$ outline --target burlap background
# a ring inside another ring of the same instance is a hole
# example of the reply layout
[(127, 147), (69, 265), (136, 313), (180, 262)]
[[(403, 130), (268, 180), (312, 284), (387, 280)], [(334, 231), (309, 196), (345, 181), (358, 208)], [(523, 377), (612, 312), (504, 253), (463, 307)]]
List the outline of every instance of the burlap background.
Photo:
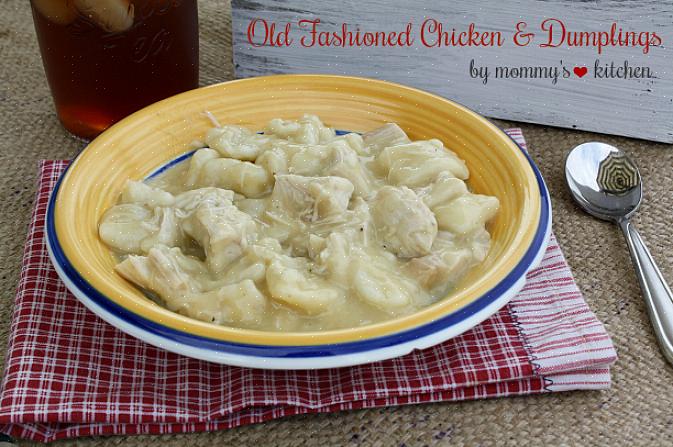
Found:
[[(215, 433), (163, 436), (112, 437), (59, 442), (63, 445), (183, 446), (227, 445), (248, 446), (274, 445), (291, 446), (362, 445), (386, 446), (445, 445), (673, 445), (673, 369), (664, 360), (655, 343), (625, 245), (617, 228), (584, 215), (573, 205), (565, 189), (562, 174), (564, 153), (576, 144), (589, 140), (599, 139), (621, 147), (637, 160), (646, 183), (645, 202), (635, 221), (665, 275), (673, 282), (673, 146), (532, 125), (522, 125), (532, 153), (547, 181), (553, 197), (555, 231), (589, 303), (611, 334), (621, 356), (614, 368), (612, 389), (605, 392), (583, 392), (450, 404), (439, 404), (297, 417)], [(38, 159), (72, 157), (84, 146), (61, 128), (56, 118), (40, 60), (27, 0), (4, 0), (0, 2), (0, 248), (0, 365), (6, 344), (14, 294), (20, 270), (20, 259), (34, 194)], [(200, 4), (202, 85), (232, 78), (229, 4), (223, 0), (201, 0)], [(500, 122), (504, 127), (516, 124)]]

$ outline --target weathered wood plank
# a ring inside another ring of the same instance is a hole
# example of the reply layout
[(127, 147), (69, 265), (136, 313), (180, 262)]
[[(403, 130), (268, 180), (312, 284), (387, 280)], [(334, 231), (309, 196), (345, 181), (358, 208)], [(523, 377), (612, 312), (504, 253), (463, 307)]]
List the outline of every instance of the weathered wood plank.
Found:
[[(638, 1), (609, 0), (583, 1), (549, 0), (504, 0), (499, 2), (466, 0), (419, 2), (400, 0), (375, 0), (327, 2), (316, 0), (232, 0), (234, 55), (237, 77), (245, 77), (279, 73), (324, 73), (345, 74), (385, 79), (421, 88), (444, 96), (466, 105), (487, 116), (623, 135), (673, 143), (673, 1), (642, 0)], [(663, 40), (663, 45), (651, 48), (648, 55), (633, 47), (608, 47), (599, 56), (595, 48), (540, 48), (536, 45), (517, 47), (511, 42), (517, 21), (526, 20), (531, 31), (539, 32), (539, 24), (548, 17), (561, 18), (570, 29), (580, 31), (607, 31), (613, 21), (628, 31), (656, 31)], [(414, 25), (415, 44), (409, 48), (376, 47), (340, 48), (301, 47), (296, 40), (307, 33), (297, 27), (298, 20), (321, 18), (321, 29), (334, 31), (344, 23), (366, 30), (399, 30), (411, 21)], [(506, 43), (501, 47), (457, 48), (427, 48), (418, 42), (420, 24), (428, 17), (436, 18), (449, 29), (465, 30), (472, 22), (480, 31), (501, 31)], [(493, 72), (485, 85), (468, 74), (471, 59), (479, 66), (497, 67), (548, 66), (587, 66), (590, 72), (581, 79), (574, 75), (553, 85), (549, 79), (493, 79)], [(247, 25), (257, 17), (282, 25), (292, 22), (295, 43), (288, 47), (253, 47), (247, 40)], [(623, 64), (626, 59), (631, 66), (649, 66), (655, 76), (650, 79), (593, 79), (593, 67), (595, 59)]]

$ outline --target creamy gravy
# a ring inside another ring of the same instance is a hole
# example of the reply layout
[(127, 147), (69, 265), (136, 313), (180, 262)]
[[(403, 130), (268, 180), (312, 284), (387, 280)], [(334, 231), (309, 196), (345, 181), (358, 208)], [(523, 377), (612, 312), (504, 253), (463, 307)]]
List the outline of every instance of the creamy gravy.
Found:
[(469, 173), (463, 162), (437, 140), (412, 142), (400, 128), (392, 123), (363, 135), (353, 134), (338, 136), (313, 115), (295, 121), (272, 120), (262, 135), (238, 126), (215, 127), (206, 136), (207, 148), (144, 183), (129, 181), (117, 205), (108, 210), (100, 223), (100, 236), (120, 258), (116, 272), (156, 297), (169, 309), (197, 319), (218, 324), (274, 331), (318, 331), (361, 326), (412, 313), (442, 298), (467, 271), (486, 257), (490, 239), (484, 224), (498, 212), (497, 198), (472, 194), (465, 185)]

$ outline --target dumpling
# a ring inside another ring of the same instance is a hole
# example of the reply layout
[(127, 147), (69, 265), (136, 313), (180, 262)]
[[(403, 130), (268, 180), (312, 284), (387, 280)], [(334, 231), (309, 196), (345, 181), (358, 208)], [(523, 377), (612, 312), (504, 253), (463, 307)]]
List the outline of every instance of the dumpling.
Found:
[(130, 180), (126, 182), (121, 198), (121, 203), (132, 203), (146, 206), (150, 208), (161, 207), (167, 207), (173, 205), (175, 198), (171, 193), (150, 186), (141, 181), (134, 181)]
[(248, 247), (248, 251), (258, 259), (262, 260), (267, 264), (276, 259), (278, 255), (285, 254), (278, 240), (268, 237), (266, 237), (261, 239), (254, 244)]
[(364, 170), (357, 154), (344, 140), (329, 143), (328, 148), (330, 151), (329, 167), (323, 172), (328, 175), (342, 177), (349, 180), (354, 185), (354, 193), (359, 196), (366, 198), (370, 196), (372, 191), (371, 180)]
[(473, 194), (467, 194), (461, 196), (450, 202), (437, 206), (433, 208), (439, 228), (443, 230), (453, 232), (459, 234), (466, 234), (484, 228), (485, 223), (495, 216), (499, 207), (499, 202), (496, 197)]
[(309, 145), (297, 143), (282, 139), (278, 139), (273, 142), (272, 146), (265, 152), (272, 151), (278, 151), (283, 153), (288, 161), (292, 159), (292, 157), (306, 148), (310, 146)]
[(251, 198), (257, 198), (269, 191), (272, 185), (273, 177), (268, 174), (266, 170), (262, 167), (249, 162), (225, 158), (219, 158), (210, 160), (204, 163), (201, 169), (198, 182), (199, 186), (211, 186), (231, 190)]
[(355, 133), (350, 133), (335, 137), (331, 142), (332, 144), (342, 142), (346, 144), (350, 148), (355, 151), (357, 155), (362, 156), (369, 156), (370, 154), (369, 147), (366, 146), (362, 135)]
[(211, 148), (216, 150), (221, 156), (240, 160), (255, 161), (259, 154), (263, 152), (271, 142), (273, 138), (267, 135), (257, 134), (243, 127), (232, 125), (227, 125), (220, 127), (212, 128), (206, 135), (206, 144)]
[(307, 176), (318, 176), (322, 174), (328, 159), (330, 156), (330, 152), (326, 146), (320, 145), (308, 145), (297, 151), (291, 156), (288, 165), (288, 172), (292, 174)]
[(411, 281), (399, 275), (395, 256), (382, 250), (377, 254), (376, 249), (364, 250), (360, 245), (355, 243), (354, 238), (348, 234), (335, 232), (331, 234), (325, 239), (324, 246), (317, 259), (318, 273), (329, 279), (332, 283), (344, 285), (352, 290), (356, 296), (369, 304), (388, 312), (393, 312), (400, 308), (410, 304), (413, 295), (422, 293)]
[(305, 115), (297, 121), (287, 121), (280, 119), (273, 119), (268, 124), (265, 133), (272, 134), (281, 138), (285, 138), (293, 142), (314, 145), (324, 143), (331, 141), (335, 136), (334, 130), (325, 126), (316, 115)]
[(244, 127), (233, 125), (226, 125), (223, 126), (211, 128), (206, 134), (205, 142), (210, 148), (215, 150), (225, 157), (233, 157), (226, 153), (229, 147), (235, 146), (244, 141), (254, 133)]
[(187, 187), (216, 187), (234, 191), (249, 197), (257, 197), (268, 191), (271, 185), (272, 177), (268, 175), (265, 169), (252, 163), (228, 158), (220, 158), (218, 153), (211, 149), (200, 149), (194, 153), (190, 160), (189, 168), (185, 177), (185, 183)]
[(268, 264), (282, 254), (282, 249), (277, 240), (269, 238), (265, 238), (255, 243), (247, 246), (244, 256), (230, 264), (225, 273), (216, 281), (208, 286), (211, 289), (224, 285), (235, 283), (247, 279), (251, 280), (258, 284), (263, 284), (266, 278), (266, 268)]
[(377, 154), (385, 148), (398, 145), (410, 143), (411, 141), (403, 130), (396, 123), (389, 123), (362, 135), (363, 141), (369, 152), (373, 154)]
[(152, 230), (144, 226), (143, 222), (149, 221), (152, 217), (153, 213), (143, 206), (132, 204), (115, 205), (106, 211), (101, 220), (99, 227), (99, 236), (107, 245), (124, 253), (142, 253), (141, 246), (142, 240), (151, 235)]
[(111, 208), (103, 215), (99, 228), (99, 236), (107, 245), (123, 253), (132, 253), (137, 254), (144, 253), (156, 243), (172, 246), (179, 245), (182, 241), (182, 234), (174, 210), (170, 208), (156, 208), (152, 211), (142, 206), (134, 204), (121, 204)]
[(181, 218), (194, 211), (201, 206), (216, 207), (230, 206), (235, 197), (233, 191), (212, 187), (205, 187), (184, 192), (176, 196), (175, 201), (175, 207), (181, 211)]
[(230, 264), (217, 284), (231, 284), (243, 280), (251, 280), (259, 284), (263, 283), (265, 281), (266, 269), (266, 263), (253, 255), (248, 254), (242, 257)]
[(288, 157), (286, 152), (279, 148), (274, 148), (264, 152), (256, 158), (255, 164), (262, 167), (267, 171), (268, 175), (273, 176), (282, 174), (286, 174), (289, 172), (288, 161)]
[(352, 277), (350, 283), (356, 296), (362, 300), (384, 311), (393, 312), (397, 309), (407, 306), (411, 303), (412, 294), (421, 293), (411, 282), (397, 273), (397, 269), (386, 268), (381, 261), (383, 258), (364, 257), (356, 259), (352, 267)]
[(404, 162), (396, 163), (388, 174), (388, 181), (394, 185), (404, 185), (412, 188), (426, 185), (434, 181), (440, 173), (450, 171), (452, 162), (444, 158), (437, 158), (439, 159), (429, 160), (418, 166), (408, 165)]
[(327, 311), (342, 297), (340, 291), (323, 279), (309, 273), (303, 265), (297, 262), (298, 258), (290, 258), (284, 257), (275, 260), (268, 266), (266, 274), (267, 287), (272, 298), (301, 312), (310, 315), (316, 315)]
[(468, 193), (467, 186), (463, 180), (453, 177), (446, 173), (441, 173), (433, 184), (419, 191), (419, 196), (428, 207), (432, 209), (436, 206), (448, 202)]
[(394, 146), (385, 148), (376, 158), (376, 163), (379, 169), (386, 175), (389, 182), (395, 185), (404, 185), (412, 188), (425, 186), (435, 181), (441, 173), (448, 173), (455, 177), (464, 180), (468, 178), (469, 172), (464, 162), (452, 152), (448, 151), (439, 140), (429, 140), (427, 141), (419, 141), (403, 145)]
[(385, 186), (379, 190), (371, 205), (371, 213), (376, 230), (379, 236), (384, 242), (385, 248), (401, 257), (415, 257), (425, 255), (429, 253), (438, 230), (437, 222), (433, 213), (418, 197), (412, 190), (406, 187), (399, 187)]
[(314, 221), (342, 213), (347, 209), (354, 187), (348, 180), (340, 177), (306, 177), (295, 175), (277, 175), (271, 198), (273, 204), (277, 209), (287, 211), (291, 215), (306, 221)]
[(267, 307), (267, 299), (251, 279), (245, 279), (240, 282), (223, 286), (218, 289), (207, 292), (186, 295), (180, 304), (176, 311), (184, 315), (207, 322), (218, 324), (228, 324), (249, 325), (260, 321), (263, 317)]
[(205, 149), (200, 149), (195, 152), (190, 159), (189, 163), (189, 167), (185, 177), (185, 185), (190, 188), (198, 186), (201, 173), (205, 164), (211, 160), (220, 158), (218, 152), (212, 149), (204, 148)]

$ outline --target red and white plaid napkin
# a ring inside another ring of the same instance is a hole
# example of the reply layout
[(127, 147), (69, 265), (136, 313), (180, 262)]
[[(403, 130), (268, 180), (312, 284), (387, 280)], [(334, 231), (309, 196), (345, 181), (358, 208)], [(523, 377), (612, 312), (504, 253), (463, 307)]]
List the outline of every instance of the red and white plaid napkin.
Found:
[[(75, 299), (59, 280), (48, 259), (43, 229), (48, 196), (68, 162), (46, 161), (42, 163), (37, 199), (25, 249), (0, 397), (0, 431), (15, 437), (44, 441), (91, 435), (188, 432), (224, 429), (291, 415), (442, 401), (450, 401), (584, 389), (603, 389), (610, 386), (609, 366), (617, 357), (607, 332), (585, 303), (560, 249), (553, 237), (540, 267), (529, 273), (527, 285), (509, 305), (475, 328), (443, 344), (396, 359), (356, 367), (311, 371), (270, 371), (224, 366), (184, 357), (151, 346), (121, 332), (94, 315)], [(510, 129), (509, 134), (525, 148), (521, 130)]]

